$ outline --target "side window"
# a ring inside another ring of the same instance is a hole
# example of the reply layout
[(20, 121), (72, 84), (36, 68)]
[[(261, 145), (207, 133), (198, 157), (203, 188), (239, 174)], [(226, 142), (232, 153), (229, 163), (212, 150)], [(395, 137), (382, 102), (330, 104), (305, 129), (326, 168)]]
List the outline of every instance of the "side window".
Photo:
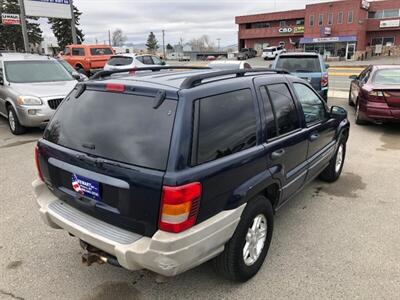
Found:
[(151, 57), (154, 65), (162, 65), (162, 60), (156, 56), (153, 56)]
[(276, 137), (278, 133), (277, 134), (277, 129), (274, 112), (268, 94), (267, 90), (265, 86), (264, 86), (260, 88), (260, 92), (262, 97), (266, 119), (266, 133), (267, 139), (271, 139)]
[(151, 56), (143, 56), (143, 63), (147, 65), (152, 65), (153, 63), (153, 59), (152, 61)]
[(135, 58), (140, 62), (143, 63), (143, 57), (141, 56)]
[(298, 100), (301, 104), (307, 125), (319, 122), (327, 119), (325, 106), (320, 98), (307, 86), (303, 84), (299, 83), (294, 83), (294, 88), (296, 92)]
[(72, 51), (72, 55), (75, 56), (82, 56), (86, 55), (84, 53), (84, 49), (82, 48), (73, 48)]
[(268, 85), (267, 88), (270, 97), (277, 121), (278, 125), (278, 135), (282, 135), (300, 128), (299, 124), (299, 120), (296, 108), (292, 97), (288, 87), (286, 84), (282, 83), (283, 84), (276, 84)]
[(195, 129), (193, 143), (192, 165), (195, 165), (204, 163), (236, 153), (252, 147), (256, 145), (256, 134), (257, 124), (256, 113), (252, 95), (250, 89), (246, 89), (213, 96), (195, 101)]
[(66, 47), (63, 52), (65, 56), (66, 55), (71, 55), (71, 49), (68, 47)]
[(371, 69), (368, 69), (361, 80), (359, 81), (364, 84), (369, 80), (369, 78), (371, 73)]

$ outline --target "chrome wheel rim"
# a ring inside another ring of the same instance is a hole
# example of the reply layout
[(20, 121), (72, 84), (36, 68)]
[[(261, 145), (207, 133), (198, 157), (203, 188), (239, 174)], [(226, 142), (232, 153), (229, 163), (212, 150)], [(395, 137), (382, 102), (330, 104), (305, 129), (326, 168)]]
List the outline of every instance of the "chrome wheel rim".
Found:
[(8, 114), (9, 124), (12, 131), (15, 131), (15, 127), (16, 127), (14, 115), (12, 111), (10, 110)]
[(340, 170), (343, 162), (343, 153), (344, 153), (343, 149), (343, 145), (340, 145), (338, 149), (337, 155), (336, 158), (335, 171), (337, 174)]
[(257, 261), (260, 256), (265, 244), (267, 232), (267, 222), (266, 217), (262, 214), (258, 214), (254, 219), (246, 235), (246, 240), (245, 244), (243, 248), (243, 256), (244, 262), (247, 266), (251, 266)]

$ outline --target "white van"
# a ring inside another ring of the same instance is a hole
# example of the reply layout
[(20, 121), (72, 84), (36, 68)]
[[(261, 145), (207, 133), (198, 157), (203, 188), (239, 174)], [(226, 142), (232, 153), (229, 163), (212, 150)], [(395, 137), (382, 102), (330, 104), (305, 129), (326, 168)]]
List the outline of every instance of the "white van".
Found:
[(262, 58), (264, 58), (265, 59), (263, 60), (274, 59), (281, 53), (286, 51), (283, 46), (271, 46), (273, 47), (268, 47), (263, 49)]

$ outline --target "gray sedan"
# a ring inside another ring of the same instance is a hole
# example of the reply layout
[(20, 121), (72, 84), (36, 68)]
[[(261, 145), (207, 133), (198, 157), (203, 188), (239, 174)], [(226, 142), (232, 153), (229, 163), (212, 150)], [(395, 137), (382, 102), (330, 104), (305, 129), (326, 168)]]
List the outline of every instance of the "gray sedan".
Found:
[(5, 53), (0, 55), (0, 114), (7, 118), (11, 132), (16, 135), (24, 133), (27, 127), (42, 127), (48, 122), (61, 102), (70, 92), (75, 86), (77, 82), (56, 60), (45, 56), (27, 54), (11, 53)]

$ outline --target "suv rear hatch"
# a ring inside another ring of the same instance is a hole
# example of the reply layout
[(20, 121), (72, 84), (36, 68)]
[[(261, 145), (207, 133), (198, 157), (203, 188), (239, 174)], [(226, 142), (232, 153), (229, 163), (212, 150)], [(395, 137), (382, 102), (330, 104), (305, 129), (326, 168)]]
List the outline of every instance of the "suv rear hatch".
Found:
[[(62, 103), (44, 132), (44, 137), (38, 144), (40, 168), (45, 181), (50, 190), (62, 201), (90, 215), (109, 223), (142, 235), (151, 236), (157, 230), (163, 179), (166, 169), (177, 101), (172, 99), (174, 93), (168, 93), (167, 98), (158, 108), (154, 108), (154, 100), (157, 90), (127, 87), (117, 84), (97, 85), (90, 83), (84, 91), (84, 84), (79, 86)], [(106, 87), (114, 91), (106, 91)]]
[(276, 63), (275, 68), (284, 69), (289, 71), (294, 75), (303, 79), (309, 82), (317, 91), (321, 91), (321, 79), (324, 74), (318, 55), (280, 55)]
[(93, 47), (95, 48), (90, 48), (90, 55), (91, 69), (96, 69), (103, 68), (107, 62), (111, 57), (113, 55), (113, 51), (111, 48), (103, 47)]

